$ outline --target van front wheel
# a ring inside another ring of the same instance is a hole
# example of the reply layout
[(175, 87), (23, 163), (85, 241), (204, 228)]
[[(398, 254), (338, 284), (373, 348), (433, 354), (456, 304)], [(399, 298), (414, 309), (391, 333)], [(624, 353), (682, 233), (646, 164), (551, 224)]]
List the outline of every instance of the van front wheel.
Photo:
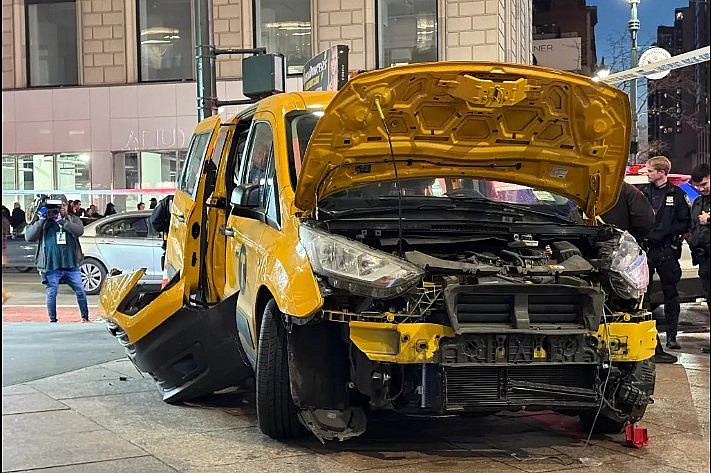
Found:
[(300, 436), (306, 431), (297, 418), (297, 409), (291, 396), (288, 361), (287, 339), (285, 329), (282, 322), (283, 316), (275, 302), (272, 298), (267, 304), (263, 315), (259, 338), (257, 354), (256, 379), (256, 407), (259, 426), (262, 432), (272, 438), (279, 440), (289, 440)]

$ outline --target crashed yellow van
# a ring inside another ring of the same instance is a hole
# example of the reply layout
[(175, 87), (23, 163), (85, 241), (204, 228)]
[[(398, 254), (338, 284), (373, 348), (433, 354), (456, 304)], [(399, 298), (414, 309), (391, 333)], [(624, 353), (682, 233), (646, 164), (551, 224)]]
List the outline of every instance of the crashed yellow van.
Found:
[(321, 439), (346, 439), (365, 432), (367, 409), (422, 415), (492, 413), (503, 410), (548, 409), (580, 417), (586, 430), (617, 431), (642, 417), (654, 391), (656, 329), (650, 314), (638, 308), (647, 283), (646, 257), (630, 234), (601, 223), (596, 216), (615, 205), (623, 179), (630, 141), (630, 107), (622, 91), (577, 75), (532, 66), (490, 63), (445, 62), (402, 66), (364, 73), (352, 79), (338, 92), (290, 92), (265, 98), (226, 123), (213, 116), (197, 125), (176, 189), (166, 259), (170, 283), (160, 292), (140, 292), (139, 272), (109, 277), (99, 300), (109, 326), (139, 370), (152, 374), (165, 401), (178, 402), (255, 379), (259, 426), (267, 436), (290, 439), (308, 430)]

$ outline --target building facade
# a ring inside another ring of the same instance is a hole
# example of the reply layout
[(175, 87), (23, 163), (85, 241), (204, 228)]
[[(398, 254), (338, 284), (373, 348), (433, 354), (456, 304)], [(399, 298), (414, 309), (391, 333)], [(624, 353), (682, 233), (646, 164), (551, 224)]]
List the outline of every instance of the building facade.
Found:
[[(90, 198), (101, 210), (108, 198), (129, 211), (164, 188), (172, 188), (197, 118), (195, 62), (194, 2), (190, 0), (2, 0), (2, 102), (3, 204), (33, 199), (21, 193), (32, 190), (96, 191)], [(210, 0), (211, 32), (216, 48), (239, 48), (266, 47), (268, 52), (284, 54), (287, 65), (287, 90), (300, 90), (302, 65), (317, 53), (339, 43), (349, 46), (349, 69), (366, 70), (403, 63), (451, 60), (489, 60), (531, 64), (532, 6), (529, 0)], [(217, 57), (218, 99), (241, 99), (241, 56)], [(238, 111), (238, 107), (224, 107), (218, 111), (227, 116)]]
[(533, 0), (533, 48), (534, 62), (543, 66), (572, 71), (584, 75), (591, 76), (596, 72), (597, 58), (596, 53), (595, 26), (597, 22), (597, 6), (587, 6), (586, 0)]
[[(709, 62), (704, 62), (699, 64), (671, 71), (664, 79), (647, 81), (648, 129), (648, 140), (651, 153), (667, 155), (672, 162), (674, 172), (689, 174), (696, 164), (709, 161), (709, 107), (708, 100)], [(665, 49), (673, 55), (677, 55), (709, 45), (708, 4), (690, 0), (690, 7), (676, 8), (674, 26), (658, 26), (656, 45)]]

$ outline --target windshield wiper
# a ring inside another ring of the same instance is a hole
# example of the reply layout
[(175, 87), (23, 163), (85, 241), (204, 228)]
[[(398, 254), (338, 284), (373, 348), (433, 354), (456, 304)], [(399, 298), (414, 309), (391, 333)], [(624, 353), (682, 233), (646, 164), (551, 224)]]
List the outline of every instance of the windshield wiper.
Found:
[[(392, 205), (383, 206), (382, 204), (377, 206), (361, 207), (354, 207), (346, 209), (327, 209), (322, 207), (318, 210), (334, 217), (339, 217), (351, 215), (362, 214), (376, 213), (397, 212), (397, 207)], [(457, 208), (453, 202), (446, 201), (425, 203), (421, 202), (408, 204), (405, 199), (402, 208), (403, 211), (416, 210), (447, 210)], [(377, 200), (387, 200), (396, 199), (396, 197), (382, 197)], [(365, 201), (369, 204), (374, 201)]]
[(472, 203), (477, 205), (481, 204), (492, 207), (514, 211), (523, 217), (522, 213), (546, 217), (553, 217), (568, 222), (573, 222), (569, 215), (557, 211), (549, 212), (533, 209), (525, 204), (514, 204), (489, 200), (485, 197), (475, 196), (446, 196), (450, 199), (454, 201)]

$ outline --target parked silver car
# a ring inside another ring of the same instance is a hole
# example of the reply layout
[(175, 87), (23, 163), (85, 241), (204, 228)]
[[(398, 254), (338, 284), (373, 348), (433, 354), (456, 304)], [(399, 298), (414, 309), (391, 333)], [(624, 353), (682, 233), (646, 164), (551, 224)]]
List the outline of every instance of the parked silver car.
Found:
[[(113, 268), (126, 272), (143, 267), (147, 268), (141, 284), (160, 284), (162, 277), (161, 257), (162, 253), (162, 238), (154, 231), (149, 222), (151, 211), (134, 211), (116, 214), (93, 221), (85, 225), (84, 235), (79, 238), (85, 258), (80, 265), (83, 286), (87, 294), (92, 295), (99, 293), (108, 272)], [(16, 269), (23, 272), (34, 269), (34, 264), (37, 242), (25, 242), (24, 233), (10, 236), (7, 241), (7, 267)]]
[(141, 283), (146, 284), (160, 284), (162, 277), (161, 257), (162, 253), (162, 239), (149, 224), (150, 211), (133, 211), (116, 214), (102, 218), (86, 225), (80, 241), (85, 258), (80, 267), (83, 284), (87, 294), (98, 294), (109, 270), (113, 268), (126, 272), (143, 267), (147, 268)]

